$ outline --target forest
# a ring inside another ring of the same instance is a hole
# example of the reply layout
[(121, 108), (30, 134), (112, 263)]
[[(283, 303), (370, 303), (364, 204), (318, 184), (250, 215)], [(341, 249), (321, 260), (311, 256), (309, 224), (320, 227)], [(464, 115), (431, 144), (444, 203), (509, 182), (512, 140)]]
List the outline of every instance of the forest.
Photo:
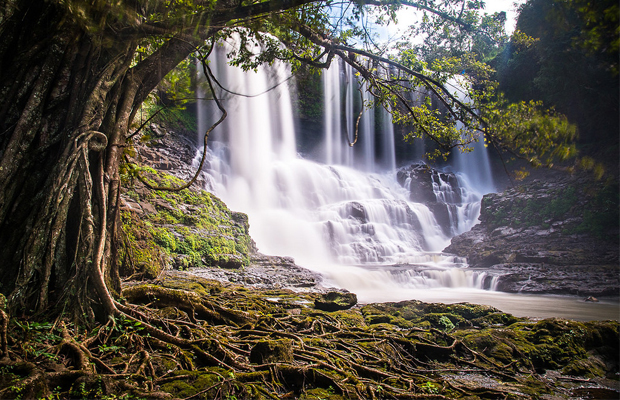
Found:
[[(47, 0), (9, 0), (0, 6), (0, 322), (0, 398), (103, 399), (161, 398), (206, 399), (618, 398), (620, 347), (618, 327), (619, 264), (618, 113), (619, 5), (613, 1), (529, 0), (515, 6), (518, 17), (514, 32), (506, 33), (507, 12), (486, 13), (484, 1), (442, 0), (409, 1), (223, 0)], [(524, 309), (505, 309), (507, 296), (519, 297)], [(562, 313), (571, 300), (580, 311)], [(502, 299), (484, 306), (487, 293)], [(452, 298), (437, 297), (438, 286)]]

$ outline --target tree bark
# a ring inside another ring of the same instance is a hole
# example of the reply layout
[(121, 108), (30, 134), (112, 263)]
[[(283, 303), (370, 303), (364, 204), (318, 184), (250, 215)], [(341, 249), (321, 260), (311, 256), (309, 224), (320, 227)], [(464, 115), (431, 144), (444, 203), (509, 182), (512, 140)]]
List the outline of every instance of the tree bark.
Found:
[(133, 115), (148, 94), (168, 72), (193, 51), (198, 43), (175, 38), (131, 68), (137, 40), (113, 41), (115, 32), (106, 22), (111, 16), (93, 6), (87, 22), (74, 18), (65, 7), (53, 2), (35, 2), (16, 0), (1, 10), (0, 43), (0, 203), (0, 254), (3, 276), (0, 291), (7, 295), (10, 313), (14, 315), (51, 311), (56, 314), (64, 310), (81, 319), (90, 320), (117, 312), (111, 294), (120, 290), (120, 279), (112, 259), (118, 217), (119, 167), (126, 137)]

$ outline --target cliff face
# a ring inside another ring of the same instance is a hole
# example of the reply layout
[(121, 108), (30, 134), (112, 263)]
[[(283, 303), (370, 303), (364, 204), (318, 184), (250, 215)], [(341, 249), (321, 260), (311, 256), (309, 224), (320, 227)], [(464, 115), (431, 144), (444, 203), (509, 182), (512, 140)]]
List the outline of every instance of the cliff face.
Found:
[(455, 237), (444, 251), (466, 257), (471, 267), (495, 270), (500, 276), (498, 290), (512, 292), (553, 293), (567, 293), (585, 295), (617, 295), (619, 286), (618, 245), (618, 184), (593, 183), (584, 178), (566, 177), (547, 181), (538, 180), (498, 193), (485, 195), (481, 203), (480, 222), (470, 231)]

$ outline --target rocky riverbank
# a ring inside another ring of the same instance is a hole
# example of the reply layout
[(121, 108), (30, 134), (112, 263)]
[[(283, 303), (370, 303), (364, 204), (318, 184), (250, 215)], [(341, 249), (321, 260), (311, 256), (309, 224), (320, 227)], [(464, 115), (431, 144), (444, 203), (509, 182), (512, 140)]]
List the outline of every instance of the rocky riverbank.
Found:
[(181, 271), (166, 270), (155, 279), (124, 282), (119, 306), (138, 317), (120, 316), (90, 328), (67, 321), (37, 323), (12, 316), (5, 334), (9, 357), (0, 360), (0, 398), (15, 399), (44, 398), (49, 399), (134, 398), (165, 399), (301, 399), (305, 400), (384, 399), (515, 399), (618, 398), (618, 321), (579, 322), (561, 319), (531, 320), (512, 316), (494, 308), (466, 303), (454, 304), (426, 303), (414, 300), (396, 303), (355, 305), (355, 295), (300, 293), (282, 289), (249, 289), (244, 286), (204, 279)]
[(453, 238), (450, 245), (443, 251), (467, 258), (470, 267), (488, 270), (499, 276), (498, 290), (509, 292), (573, 294), (583, 296), (617, 296), (620, 284), (618, 249), (618, 211), (617, 184), (593, 182), (584, 177), (557, 176), (552, 180), (536, 180), (508, 189), (503, 192), (485, 195), (481, 203), (480, 223), (467, 232)]

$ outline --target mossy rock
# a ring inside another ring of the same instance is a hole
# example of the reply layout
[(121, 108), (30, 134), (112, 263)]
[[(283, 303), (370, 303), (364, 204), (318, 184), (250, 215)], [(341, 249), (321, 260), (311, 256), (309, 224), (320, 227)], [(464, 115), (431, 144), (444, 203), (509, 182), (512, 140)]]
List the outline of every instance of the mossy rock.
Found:
[(382, 314), (378, 315), (369, 315), (365, 317), (365, 320), (367, 324), (372, 325), (378, 324), (389, 323), (392, 321), (392, 317), (388, 315)]
[(466, 303), (447, 304), (439, 303), (428, 303), (424, 309), (426, 313), (440, 313), (463, 317), (458, 320), (470, 320), (483, 317), (491, 314), (500, 312), (501, 311), (491, 306)]
[[(192, 267), (211, 266), (233, 269), (241, 268), (249, 265), (251, 256), (256, 250), (255, 245), (249, 234), (249, 227), (247, 215), (229, 210), (223, 202), (212, 194), (202, 190), (186, 189), (178, 192), (154, 191), (145, 190), (141, 183), (136, 183), (136, 187), (129, 189), (126, 195), (142, 205), (142, 209), (156, 210), (151, 212), (124, 211), (122, 223), (127, 239), (127, 249), (120, 259), (122, 264), (127, 267), (121, 271), (124, 275), (135, 274), (134, 270), (125, 271), (125, 269), (134, 269), (145, 270), (148, 278), (156, 277), (161, 269), (169, 266), (179, 269), (187, 269)], [(145, 167), (139, 172), (148, 180), (174, 186), (180, 183), (179, 178)]]
[(333, 389), (329, 390), (322, 388), (313, 388), (315, 389), (306, 390), (299, 398), (299, 400), (341, 400), (345, 399), (341, 395), (335, 394)]
[(341, 323), (343, 327), (350, 328), (362, 328), (366, 326), (364, 318), (359, 311), (354, 309), (355, 310), (343, 310), (337, 311), (331, 314), (332, 317), (337, 319)]
[(605, 375), (605, 365), (602, 361), (595, 357), (589, 357), (588, 359), (584, 359), (578, 360), (573, 361), (567, 365), (562, 369), (562, 374), (576, 376), (581, 376), (589, 378), (601, 377)]
[(252, 348), (250, 352), (250, 362), (256, 364), (281, 363), (289, 363), (293, 361), (292, 341), (287, 339), (283, 339), (279, 340), (265, 340), (257, 342)]
[(357, 295), (353, 293), (349, 293), (333, 291), (320, 296), (320, 298), (317, 298), (314, 303), (314, 308), (325, 311), (331, 311), (346, 310), (352, 307), (357, 304)]
[(119, 250), (118, 261), (120, 274), (124, 276), (135, 275), (140, 276), (145, 279), (154, 279), (167, 267), (169, 258), (156, 242), (154, 237), (147, 223), (146, 223), (134, 213), (126, 212), (121, 212), (121, 218), (125, 239), (126, 246), (122, 246)]
[(467, 327), (472, 325), (464, 318), (462, 316), (449, 313), (428, 313), (423, 316), (422, 320), (430, 322), (431, 326), (438, 329), (443, 330), (449, 331), (457, 327)]
[[(508, 314), (502, 313), (497, 309), (489, 306), (466, 303), (449, 304), (437, 303), (427, 303), (415, 300), (390, 303), (372, 304), (362, 307), (362, 313), (368, 320), (385, 320), (382, 322), (394, 323), (403, 328), (414, 326), (422, 327), (427, 326), (427, 322), (433, 326), (440, 329), (444, 326), (438, 322), (442, 315), (447, 318), (457, 327), (484, 326), (500, 323), (510, 324), (520, 320)], [(388, 320), (384, 317), (380, 317), (381, 315), (395, 317)], [(403, 323), (402, 320), (409, 321), (411, 325)]]
[(502, 342), (497, 342), (487, 353), (487, 355), (505, 364), (509, 364), (514, 360), (514, 356), (512, 347)]
[[(161, 390), (171, 394), (176, 398), (184, 398), (192, 396), (214, 385), (220, 381), (220, 376), (228, 372), (219, 368), (214, 368), (218, 374), (211, 373), (208, 371), (196, 371), (178, 370), (174, 372), (174, 376), (178, 376), (179, 379), (168, 382), (161, 385)], [(204, 398), (209, 398), (215, 395), (217, 389), (213, 389), (213, 392), (204, 393)]]
[(499, 325), (508, 326), (514, 323), (524, 320), (523, 318), (518, 318), (510, 314), (505, 313), (501, 312), (494, 312), (489, 314), (476, 318), (471, 319), (471, 323), (475, 326), (485, 327), (490, 326), (497, 326)]

